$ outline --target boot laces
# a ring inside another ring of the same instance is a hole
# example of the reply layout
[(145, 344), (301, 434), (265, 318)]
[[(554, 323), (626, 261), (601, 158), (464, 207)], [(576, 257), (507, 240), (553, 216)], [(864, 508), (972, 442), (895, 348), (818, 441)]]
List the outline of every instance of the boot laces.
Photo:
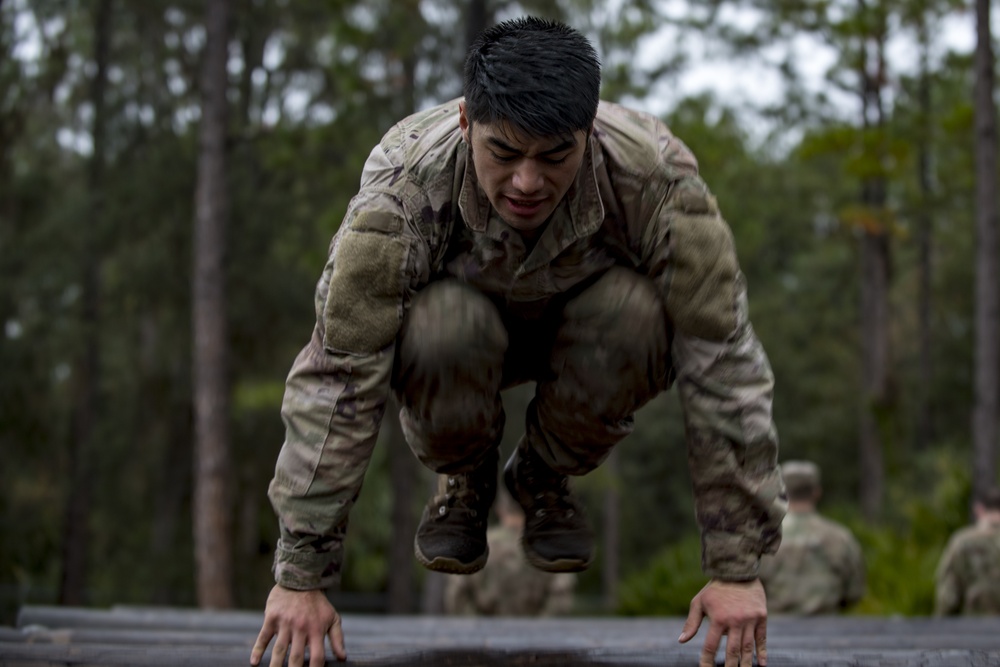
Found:
[(481, 502), (483, 496), (479, 493), (479, 488), (472, 474), (457, 474), (442, 477), (439, 487), (439, 493), (436, 499), (438, 517), (443, 519), (450, 511), (464, 512), (478, 521), (482, 520), (478, 506)]
[(544, 479), (538, 479), (534, 472), (529, 470), (525, 478), (526, 486), (533, 490), (532, 494), (536, 505), (534, 512), (535, 516), (540, 519), (548, 518), (557, 520), (561, 518), (570, 519), (576, 514), (576, 505), (571, 496), (567, 476), (554, 474)]

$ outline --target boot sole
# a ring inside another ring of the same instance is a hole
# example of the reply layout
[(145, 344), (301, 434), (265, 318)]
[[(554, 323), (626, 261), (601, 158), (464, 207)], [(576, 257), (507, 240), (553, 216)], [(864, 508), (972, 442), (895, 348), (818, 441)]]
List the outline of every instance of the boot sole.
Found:
[(555, 573), (569, 573), (586, 571), (593, 560), (567, 559), (547, 560), (536, 553), (525, 542), (522, 537), (521, 545), (528, 563), (537, 569), (548, 572)]
[(451, 574), (469, 575), (479, 571), (484, 567), (488, 559), (488, 549), (478, 558), (471, 562), (465, 563), (456, 559), (443, 556), (439, 556), (432, 558), (426, 557), (422, 552), (416, 539), (414, 542), (414, 554), (417, 560), (426, 568), (433, 571)]

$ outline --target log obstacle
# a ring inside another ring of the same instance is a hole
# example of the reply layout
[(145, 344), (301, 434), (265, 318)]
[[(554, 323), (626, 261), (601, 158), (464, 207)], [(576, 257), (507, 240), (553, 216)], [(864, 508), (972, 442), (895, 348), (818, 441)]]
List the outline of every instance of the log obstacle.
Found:
[[(505, 665), (530, 667), (597, 666), (696, 666), (707, 623), (688, 645), (677, 644), (683, 618), (474, 618), (343, 614), (349, 665), (388, 667), (489, 667)], [(245, 665), (264, 616), (258, 611), (218, 611), (122, 606), (105, 609), (26, 606), (20, 610), (15, 627), (0, 627), (0, 667), (91, 666), (108, 665), (215, 667), (225, 665)], [(851, 616), (805, 618), (773, 617), (769, 619), (768, 662), (772, 667), (903, 667), (990, 667), (1000, 665), (1000, 618), (892, 618)], [(327, 665), (338, 665), (327, 648)], [(717, 665), (725, 665), (722, 651), (716, 657)]]

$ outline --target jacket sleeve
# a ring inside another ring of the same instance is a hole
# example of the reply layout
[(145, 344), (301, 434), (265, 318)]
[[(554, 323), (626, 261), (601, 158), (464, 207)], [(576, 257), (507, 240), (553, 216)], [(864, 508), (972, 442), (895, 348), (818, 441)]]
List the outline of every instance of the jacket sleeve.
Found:
[(690, 471), (697, 518), (701, 532), (703, 572), (720, 580), (743, 581), (758, 577), (760, 555), (775, 552), (780, 542), (781, 522), (788, 504), (777, 463), (778, 437), (772, 418), (773, 377), (768, 359), (749, 321), (746, 284), (738, 265), (732, 235), (701, 178), (688, 173), (671, 182), (643, 237), (643, 253), (648, 273), (661, 290), (673, 336), (671, 360), (683, 410)]
[(379, 187), (380, 175), (394, 168), (377, 146), (366, 164), (361, 191), (352, 201), (340, 229), (333, 239), (327, 263), (316, 288), (317, 321), (310, 341), (297, 357), (288, 375), (281, 413), (287, 432), (267, 494), (279, 519), (280, 534), (273, 567), (276, 582), (284, 587), (302, 590), (326, 588), (339, 584), (348, 514), (358, 495), (375, 445), (388, 396), (396, 339), (408, 299), (427, 280), (427, 249), (400, 200), (390, 190)]
[(963, 587), (957, 565), (959, 552), (957, 536), (953, 536), (949, 541), (938, 565), (936, 573), (935, 607), (934, 612), (935, 616), (941, 616), (960, 615), (963, 605)]

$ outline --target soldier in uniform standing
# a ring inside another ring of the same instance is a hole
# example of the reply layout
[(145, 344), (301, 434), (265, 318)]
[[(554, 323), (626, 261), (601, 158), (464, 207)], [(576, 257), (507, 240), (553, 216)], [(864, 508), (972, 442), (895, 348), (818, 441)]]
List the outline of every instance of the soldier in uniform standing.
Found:
[(782, 542), (776, 554), (762, 558), (760, 576), (766, 592), (769, 612), (773, 614), (809, 615), (839, 613), (860, 600), (866, 592), (866, 568), (861, 548), (853, 534), (845, 527), (821, 515), (817, 510), (817, 504), (822, 494), (819, 469), (814, 463), (805, 461), (787, 461), (780, 467), (789, 498), (788, 511), (782, 523)]
[(472, 616), (550, 616), (567, 614), (572, 608), (576, 576), (568, 572), (547, 572), (530, 566), (519, 543), (526, 522), (522, 508), (501, 487), (498, 491), (495, 508), (499, 523), (487, 532), (489, 559), (483, 569), (470, 575), (453, 575), (448, 578), (445, 587), (445, 609), (448, 614)]
[(992, 489), (973, 505), (975, 524), (961, 529), (951, 537), (938, 565), (936, 576), (935, 614), (940, 616), (947, 615), (1000, 615), (1000, 489)]
[(307, 646), (313, 667), (323, 664), (326, 637), (338, 659), (346, 659), (341, 620), (324, 592), (338, 584), (349, 512), (361, 488), (390, 390), (399, 398), (403, 431), (416, 457), (439, 475), (439, 490), (427, 505), (415, 536), (415, 557), (431, 570), (471, 575), (488, 561), (486, 525), (499, 477), (498, 451), (505, 422), (500, 390), (533, 380), (537, 390), (524, 418), (524, 435), (504, 470), (504, 482), (527, 516), (521, 540), (529, 563), (548, 572), (575, 572), (590, 566), (594, 536), (567, 479), (593, 471), (632, 429), (634, 412), (660, 392), (676, 384), (684, 408), (691, 474), (709, 584), (694, 598), (680, 641), (694, 638), (704, 618), (710, 619), (700, 662), (711, 666), (725, 635), (727, 666), (766, 664), (766, 599), (757, 575), (760, 555), (776, 549), (786, 502), (777, 464), (777, 436), (771, 413), (773, 373), (749, 320), (746, 288), (728, 225), (698, 171), (695, 157), (658, 118), (599, 100), (600, 64), (590, 41), (566, 25), (534, 18), (508, 20), (483, 32), (470, 49), (464, 71), (464, 97), (417, 113), (394, 125), (371, 152), (316, 289), (316, 329), (290, 370), (282, 410), (287, 433), (268, 493), (281, 527), (264, 624), (250, 656), (255, 666), (273, 638), (272, 665), (300, 666)]

